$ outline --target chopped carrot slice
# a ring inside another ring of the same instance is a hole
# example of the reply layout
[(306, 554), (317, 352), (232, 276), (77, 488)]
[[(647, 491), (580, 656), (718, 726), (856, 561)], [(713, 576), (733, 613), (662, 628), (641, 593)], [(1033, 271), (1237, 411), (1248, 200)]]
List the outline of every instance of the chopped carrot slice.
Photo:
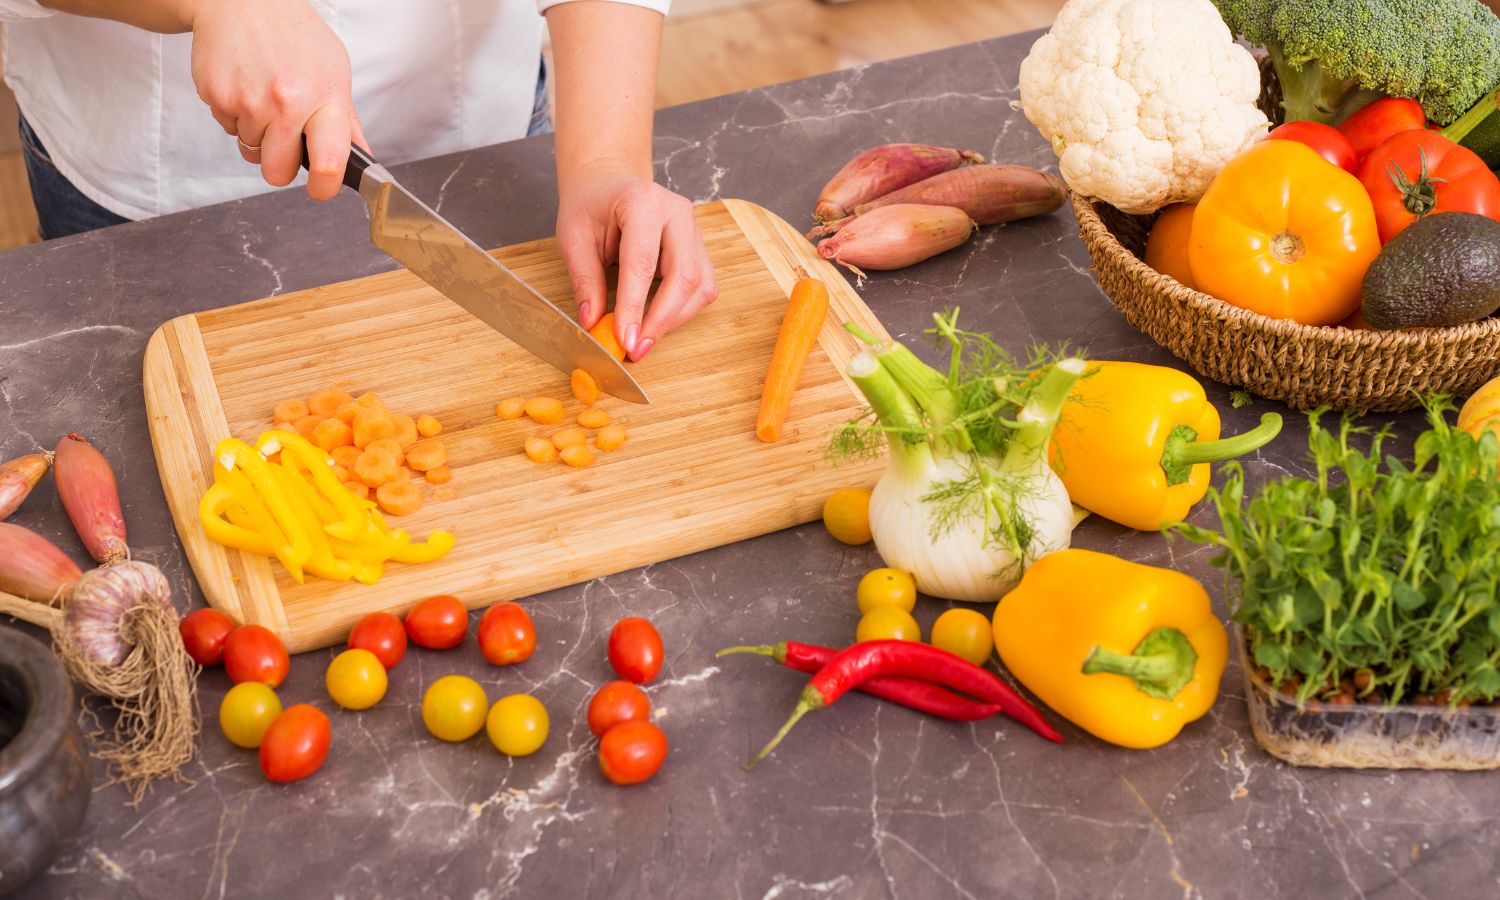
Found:
[(342, 405), (353, 400), (352, 396), (347, 392), (333, 388), (328, 388), (314, 393), (308, 400), (308, 406), (311, 413), (327, 417), (334, 417)]
[(395, 439), (400, 447), (404, 449), (419, 440), (419, 433), (414, 419), (410, 416), (403, 413), (396, 413), (391, 416), (395, 427)]
[(563, 462), (572, 467), (579, 468), (591, 466), (595, 461), (595, 457), (591, 449), (584, 443), (568, 446), (559, 453)]
[(428, 414), (421, 414), (416, 418), (415, 422), (418, 434), (422, 437), (432, 437), (438, 435), (442, 430), (442, 425), (436, 418)]
[(308, 415), (297, 419), (294, 423), (297, 433), (309, 441), (313, 440), (313, 432), (316, 427), (324, 418), (320, 416)]
[(535, 462), (544, 464), (554, 461), (558, 455), (558, 451), (551, 441), (540, 437), (528, 437), (525, 443), (525, 454)]
[(586, 407), (591, 407), (599, 400), (600, 392), (597, 382), (591, 374), (582, 369), (575, 369), (571, 371), (570, 380), (571, 389), (575, 398)]
[(403, 516), (416, 512), (422, 506), (422, 496), (419, 488), (408, 480), (396, 480), (383, 485), (376, 489), (376, 501), (385, 512), (395, 516)]
[(355, 416), (358, 411), (367, 408), (354, 401), (350, 401), (341, 405), (335, 412), (334, 417), (352, 426)]
[(411, 445), (407, 450), (406, 461), (412, 469), (422, 472), (445, 465), (447, 461), (447, 453), (445, 444), (441, 438), (430, 438)]
[(584, 428), (593, 429), (602, 428), (610, 423), (612, 417), (602, 409), (586, 409), (578, 415), (578, 424)]
[(600, 451), (611, 452), (620, 448), (625, 442), (627, 435), (626, 430), (621, 424), (610, 424), (600, 429), (595, 437), (595, 445)]
[(330, 452), (335, 464), (346, 469), (351, 469), (361, 454), (361, 450), (351, 445), (347, 445), (336, 448)]
[(365, 450), (353, 466), (353, 473), (359, 480), (372, 487), (377, 487), (395, 479), (398, 467), (396, 459), (385, 450)]
[(618, 360), (623, 362), (626, 357), (626, 351), (619, 343), (615, 335), (615, 318), (612, 312), (602, 317), (589, 332), (601, 345), (608, 352)]
[(308, 404), (304, 401), (299, 399), (293, 399), (280, 402), (275, 407), (273, 413), (273, 421), (277, 424), (293, 422), (309, 414)]
[(384, 410), (386, 406), (384, 402), (378, 395), (373, 392), (367, 392), (358, 398), (355, 402), (361, 406), (367, 408), (376, 408)]
[(551, 439), (554, 445), (560, 450), (573, 445), (585, 443), (588, 439), (586, 434), (581, 428), (571, 427), (556, 432)]
[(518, 419), (525, 415), (527, 402), (524, 397), (512, 397), (501, 401), (496, 408), (496, 414), (500, 419), (511, 420)]
[(452, 471), (448, 466), (444, 465), (427, 470), (424, 477), (429, 484), (439, 485), (448, 483), (452, 478)]
[(383, 438), (395, 437), (395, 424), (390, 414), (382, 408), (367, 408), (356, 413), (353, 428), (353, 445), (363, 448), (373, 441)]
[(364, 450), (379, 450), (387, 452), (394, 458), (396, 465), (400, 465), (405, 462), (405, 454), (403, 449), (395, 438), (387, 437), (372, 441), (365, 446)]
[(325, 418), (317, 424), (313, 430), (312, 442), (326, 452), (331, 452), (337, 448), (351, 445), (353, 441), (353, 432), (350, 426), (334, 418)]
[(525, 414), (538, 424), (545, 425), (558, 424), (564, 419), (563, 403), (555, 398), (541, 397), (528, 399), (525, 404)]
[(343, 481), (343, 487), (358, 498), (367, 499), (371, 490), (368, 485), (356, 480)]

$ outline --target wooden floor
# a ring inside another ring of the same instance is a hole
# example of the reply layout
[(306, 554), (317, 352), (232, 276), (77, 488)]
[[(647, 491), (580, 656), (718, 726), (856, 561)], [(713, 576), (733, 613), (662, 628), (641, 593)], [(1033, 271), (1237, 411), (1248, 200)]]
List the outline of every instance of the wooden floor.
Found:
[[(823, 3), (812, 0), (680, 0), (665, 29), (657, 105), (669, 106), (864, 64), (1046, 26), (1052, 21), (1064, 0), (859, 0), (847, 3)], [(0, 141), (0, 250), (37, 241), (36, 223), (21, 157)], [(0, 129), (14, 130), (7, 116)]]

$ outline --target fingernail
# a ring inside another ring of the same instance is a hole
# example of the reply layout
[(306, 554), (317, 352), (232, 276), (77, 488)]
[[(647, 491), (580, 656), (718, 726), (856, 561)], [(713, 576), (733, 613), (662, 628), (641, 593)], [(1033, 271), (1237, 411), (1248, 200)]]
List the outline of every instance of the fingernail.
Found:
[(627, 327), (625, 337), (624, 346), (627, 352), (634, 353), (639, 336), (639, 326), (632, 324)]
[(591, 307), (589, 302), (585, 301), (580, 304), (579, 311), (579, 319), (586, 327), (590, 324), (590, 319)]
[(654, 345), (654, 340), (649, 338), (640, 341), (632, 357), (632, 361), (638, 361), (645, 357), (649, 351)]

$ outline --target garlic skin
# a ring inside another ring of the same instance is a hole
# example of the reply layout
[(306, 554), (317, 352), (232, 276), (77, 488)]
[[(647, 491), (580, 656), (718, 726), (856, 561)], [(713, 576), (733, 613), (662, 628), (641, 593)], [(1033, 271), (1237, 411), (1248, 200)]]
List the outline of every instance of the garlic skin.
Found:
[(170, 586), (165, 577), (155, 566), (135, 560), (111, 566), (103, 566), (84, 573), (75, 583), (64, 607), (65, 615), (64, 626), (71, 641), (94, 664), (105, 668), (117, 666), (124, 661), (134, 646), (125, 631), (126, 612), (138, 604), (157, 604), (172, 612)]

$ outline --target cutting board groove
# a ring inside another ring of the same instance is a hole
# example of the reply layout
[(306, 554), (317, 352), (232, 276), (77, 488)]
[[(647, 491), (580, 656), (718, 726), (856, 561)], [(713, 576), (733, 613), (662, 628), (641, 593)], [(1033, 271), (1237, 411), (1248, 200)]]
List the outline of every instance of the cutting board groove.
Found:
[[(149, 425), (168, 503), (194, 571), (210, 603), (239, 620), (267, 625), (296, 652), (340, 642), (360, 616), (379, 609), (400, 613), (426, 595), (451, 592), (473, 607), (526, 596), (811, 521), (835, 486), (872, 484), (882, 464), (872, 461), (834, 469), (824, 455), (829, 432), (861, 405), (843, 371), (859, 346), (841, 327), (851, 320), (882, 336), (885, 330), (848, 284), (791, 226), (757, 205), (731, 200), (701, 206), (696, 213), (720, 286), (720, 300), (665, 340), (631, 370), (654, 399), (649, 407), (606, 398), (599, 405), (629, 427), (629, 443), (588, 469), (534, 465), (519, 452), (525, 437), (555, 429), (496, 419), (493, 406), (503, 397), (546, 395), (567, 398), (570, 418), (579, 411), (561, 374), (493, 332), (404, 269), (174, 319), (155, 332), (147, 347), (144, 378)], [(335, 384), (379, 393), (395, 411), (435, 414), (443, 424), (457, 498), (428, 503), (398, 523), (419, 535), (440, 527), (454, 531), (459, 546), (444, 561), (422, 566), (393, 565), (374, 587), (312, 579), (299, 586), (272, 561), (207, 542), (196, 516), (197, 501), (211, 480), (211, 447), (225, 435), (251, 439), (267, 427), (274, 403)], [(754, 439), (753, 426), (766, 366), (798, 265), (827, 281), (832, 308), (793, 402), (784, 440), (769, 446)], [(570, 313), (574, 308), (568, 277), (552, 239), (498, 249), (495, 255)]]

